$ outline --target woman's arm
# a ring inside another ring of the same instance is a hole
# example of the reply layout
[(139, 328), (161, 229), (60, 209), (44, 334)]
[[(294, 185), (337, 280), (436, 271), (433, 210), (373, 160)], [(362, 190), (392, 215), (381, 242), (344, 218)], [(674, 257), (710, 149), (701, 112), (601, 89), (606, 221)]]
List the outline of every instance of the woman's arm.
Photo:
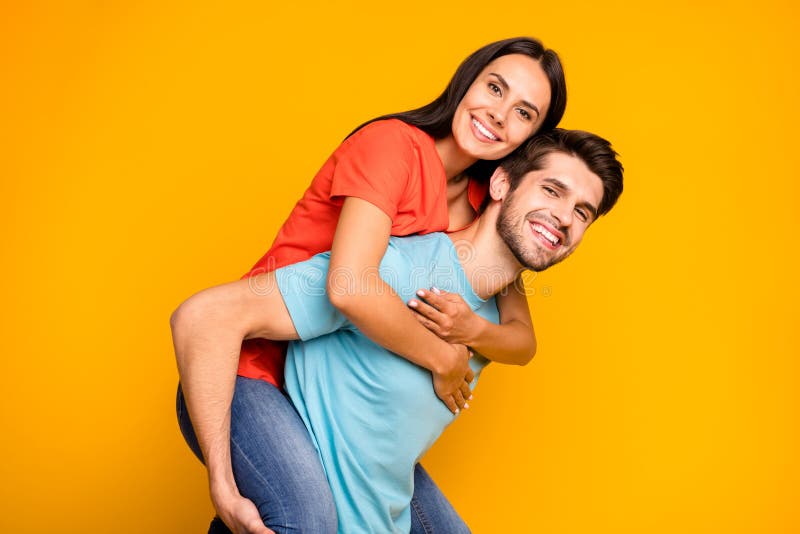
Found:
[(415, 316), (419, 322), (445, 341), (464, 344), (493, 361), (506, 364), (525, 365), (532, 359), (536, 352), (537, 344), (522, 278), (518, 277), (503, 293), (497, 295), (496, 300), (500, 316), (500, 324), (495, 324), (475, 314), (458, 294), (440, 291), (420, 290), (417, 294), (426, 301), (412, 301), (408, 304), (416, 312)]
[[(251, 337), (264, 337), (277, 340), (297, 339), (296, 333), (285, 305), (275, 284), (273, 272), (205, 290), (187, 299), (172, 315), (170, 321), (181, 383), (190, 417), (203, 454), (208, 472), (211, 497), (217, 511), (224, 522), (235, 532), (273, 533), (264, 526), (255, 504), (240, 495), (233, 476), (230, 452), (230, 412), (242, 340)], [(253, 288), (264, 288), (260, 292)]]
[(389, 350), (432, 372), (436, 394), (456, 414), (470, 396), (469, 384), (474, 376), (468, 364), (469, 352), (464, 345), (447, 343), (419, 324), (407, 308), (405, 304), (379, 276), (379, 265), (388, 245), (392, 222), (388, 215), (371, 203), (356, 197), (346, 197), (333, 240), (327, 288), (330, 302), (370, 339)]

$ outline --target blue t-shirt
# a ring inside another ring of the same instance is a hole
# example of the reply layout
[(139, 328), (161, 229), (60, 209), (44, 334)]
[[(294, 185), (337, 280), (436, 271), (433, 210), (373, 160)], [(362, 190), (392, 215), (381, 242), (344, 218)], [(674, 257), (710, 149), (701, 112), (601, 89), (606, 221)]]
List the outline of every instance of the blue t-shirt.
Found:
[[(276, 280), (301, 341), (289, 343), (285, 370), (286, 389), (306, 425), (319, 452), (332, 490), (338, 512), (340, 533), (367, 533), (409, 532), (414, 466), (455, 417), (434, 393), (430, 372), (372, 342), (330, 304), (325, 291), (330, 253), (321, 253), (306, 261), (276, 270)], [(414, 298), (416, 289), (435, 287), (460, 294), (477, 314), (493, 322), (500, 322), (494, 298), (484, 301), (475, 294), (462, 268), (451, 240), (441, 232), (423, 236), (392, 237), (380, 267), (380, 275), (405, 302)], [(477, 354), (469, 362), (477, 376), (488, 360)], [(336, 278), (347, 291), (347, 275)]]

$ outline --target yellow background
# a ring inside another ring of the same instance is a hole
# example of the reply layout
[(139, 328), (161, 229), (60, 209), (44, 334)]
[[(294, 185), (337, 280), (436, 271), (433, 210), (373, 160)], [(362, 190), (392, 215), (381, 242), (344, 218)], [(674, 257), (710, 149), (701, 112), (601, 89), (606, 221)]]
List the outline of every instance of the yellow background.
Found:
[(540, 351), (528, 367), (488, 369), (470, 410), (429, 453), (425, 463), (476, 533), (800, 533), (798, 442), (798, 198), (798, 9), (793, 2), (658, 2), (638, 7), (629, 2), (411, 1), (382, 8), (377, 2), (129, 2), (2, 3), (0, 14), (0, 147), (2, 258), (0, 501), (1, 533), (202, 533), (212, 515), (202, 468), (185, 447), (176, 425), (173, 405), (177, 378), (167, 318), (180, 301), (201, 288), (237, 278), (267, 249), (279, 225), (328, 154), (353, 127), (376, 115), (418, 106), (437, 96), (463, 57), (490, 40), (532, 34), (559, 51), (566, 66), (570, 95), (564, 126), (592, 130), (612, 140), (627, 168), (625, 193), (616, 209), (592, 229), (574, 258), (530, 282)]

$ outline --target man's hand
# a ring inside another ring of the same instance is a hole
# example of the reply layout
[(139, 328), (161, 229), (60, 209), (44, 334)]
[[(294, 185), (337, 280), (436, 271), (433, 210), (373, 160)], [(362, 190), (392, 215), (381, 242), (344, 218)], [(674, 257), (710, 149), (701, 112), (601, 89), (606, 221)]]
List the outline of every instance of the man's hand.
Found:
[(459, 294), (446, 292), (433, 288), (429, 290), (420, 289), (416, 294), (421, 298), (409, 301), (408, 305), (415, 312), (414, 316), (420, 323), (442, 339), (450, 343), (457, 344), (471, 345), (479, 325), (476, 315)]
[(470, 407), (467, 403), (472, 397), (469, 385), (474, 378), (474, 374), (469, 365), (469, 360), (473, 353), (466, 346), (458, 344), (450, 346), (451, 350), (440, 361), (440, 365), (433, 373), (433, 386), (437, 395), (454, 414), (458, 414), (460, 409)]
[(219, 516), (222, 520), (234, 534), (275, 534), (274, 531), (266, 527), (263, 522), (257, 508), (253, 502), (237, 493), (224, 492), (224, 497), (221, 492), (216, 492), (212, 490), (212, 500)]

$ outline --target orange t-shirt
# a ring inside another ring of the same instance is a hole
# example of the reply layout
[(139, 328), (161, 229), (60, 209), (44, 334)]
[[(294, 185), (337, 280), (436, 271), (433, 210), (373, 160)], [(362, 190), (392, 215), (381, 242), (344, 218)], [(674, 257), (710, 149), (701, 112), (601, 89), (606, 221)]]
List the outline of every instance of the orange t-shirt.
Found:
[[(362, 128), (345, 140), (327, 160), (278, 232), (272, 247), (243, 278), (270, 271), (305, 260), (318, 253), (330, 250), (344, 197), (356, 197), (368, 201), (386, 213), (392, 221), (391, 235), (398, 236), (444, 231), (448, 228), (447, 183), (445, 172), (432, 138), (421, 130), (396, 119), (373, 122)], [(240, 376), (265, 380), (277, 386), (282, 384), (286, 343), (256, 339), (245, 341), (242, 346), (238, 372)], [(470, 202), (477, 211), (486, 194), (487, 185), (470, 180), (468, 194)]]

